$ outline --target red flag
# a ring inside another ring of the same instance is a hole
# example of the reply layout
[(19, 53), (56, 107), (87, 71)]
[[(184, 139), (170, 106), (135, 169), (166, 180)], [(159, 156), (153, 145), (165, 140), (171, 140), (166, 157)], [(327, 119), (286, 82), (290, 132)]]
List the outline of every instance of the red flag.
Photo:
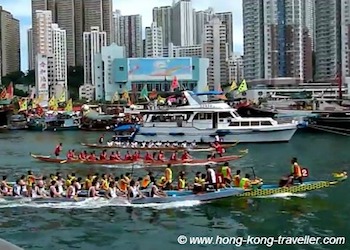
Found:
[(8, 99), (12, 99), (14, 94), (14, 92), (13, 83), (11, 82), (8, 86), (6, 92), (7, 92), (6, 95), (7, 93), (6, 98)]
[(1, 93), (0, 95), (0, 99), (6, 99), (7, 93), (7, 92), (6, 88), (4, 88)]
[(153, 89), (151, 93), (149, 94), (149, 98), (152, 99), (156, 99), (158, 95), (157, 91), (155, 90), (157, 89)]
[(39, 116), (43, 116), (42, 115), (44, 112), (42, 108), (39, 104), (37, 104), (36, 111), (36, 112)]
[(171, 89), (172, 91), (179, 87), (179, 84), (176, 76), (174, 76), (171, 86)]

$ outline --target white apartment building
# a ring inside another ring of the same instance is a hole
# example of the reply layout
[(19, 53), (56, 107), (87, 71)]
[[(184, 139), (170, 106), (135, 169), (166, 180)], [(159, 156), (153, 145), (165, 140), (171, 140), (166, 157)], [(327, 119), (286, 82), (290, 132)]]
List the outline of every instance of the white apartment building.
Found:
[(142, 29), (142, 19), (141, 15), (129, 15), (127, 16), (120, 16), (119, 20), (120, 42), (120, 46), (125, 46), (126, 50), (126, 53), (127, 57), (141, 57), (143, 56), (143, 52)]
[(192, 4), (191, 0), (180, 0), (172, 5), (172, 42), (177, 46), (185, 46), (194, 45), (194, 38), (195, 34), (194, 29), (194, 16), (193, 11)]
[(305, 14), (304, 21), (304, 25), (307, 29), (311, 38), (312, 49), (314, 52), (315, 48), (315, 1), (317, 0), (305, 0), (304, 3), (304, 16)]
[(153, 13), (153, 22), (157, 23), (158, 27), (162, 27), (163, 47), (169, 46), (168, 45), (172, 39), (172, 14), (172, 10), (171, 6), (164, 6), (160, 7), (157, 7), (153, 8), (152, 15)]
[(228, 51), (229, 55), (232, 55), (234, 51), (233, 40), (233, 19), (232, 12), (219, 12), (221, 13), (217, 13), (213, 14), (226, 26), (226, 38), (228, 45)]
[(66, 31), (59, 28), (57, 24), (52, 24), (52, 67), (53, 71), (52, 82), (50, 89), (50, 96), (54, 95), (57, 98), (61, 98), (62, 92), (66, 92), (65, 93), (66, 102), (68, 93), (67, 82), (67, 48)]
[(228, 79), (229, 83), (233, 83), (231, 82), (234, 81), (239, 85), (239, 84), (244, 78), (244, 68), (243, 61), (244, 63), (243, 56), (233, 56), (229, 58), (227, 62), (228, 66)]
[(157, 26), (157, 23), (153, 22), (150, 27), (146, 27), (145, 30), (145, 57), (162, 57), (163, 55), (163, 43), (162, 32), (162, 28)]
[(115, 10), (113, 13), (113, 22), (114, 38), (114, 43), (117, 43), (115, 44), (119, 45), (121, 44), (120, 31), (120, 27), (119, 20), (120, 22), (121, 11), (119, 10)]
[[(95, 79), (94, 72), (93, 67), (94, 69), (95, 56), (96, 54), (101, 53), (101, 49), (103, 46), (107, 46), (107, 36), (106, 32), (102, 31), (100, 31), (100, 28), (96, 26), (92, 26), (90, 32), (84, 32), (83, 35), (83, 41), (84, 49), (83, 47), (84, 55), (84, 84), (91, 85), (95, 86), (94, 79)], [(89, 89), (91, 88), (87, 88), (85, 89)]]
[(250, 81), (262, 79), (268, 81), (272, 79), (283, 77), (288, 77), (298, 82), (305, 81), (303, 80), (312, 77), (312, 62), (311, 64), (312, 45), (305, 42), (305, 4), (304, 0), (287, 0), (283, 1), (271, 0), (266, 0), (262, 1), (256, 0), (245, 0), (243, 3), (244, 49), (244, 68), (245, 78)]
[(163, 57), (199, 57), (201, 58), (203, 53), (203, 49), (202, 45), (182, 46), (174, 46), (174, 44), (173, 43), (169, 43), (169, 45), (164, 49), (163, 50)]
[(209, 23), (205, 25), (205, 37), (203, 45), (203, 57), (209, 59), (208, 78), (208, 84), (210, 90), (220, 90), (222, 84), (227, 84), (228, 82), (227, 66), (228, 54), (228, 47), (226, 35), (226, 26), (215, 16)]
[(204, 32), (205, 24), (206, 24), (212, 19), (214, 15), (214, 11), (213, 8), (209, 8), (206, 10), (202, 11), (198, 11), (195, 13), (196, 21), (196, 42), (197, 44), (201, 44), (203, 41), (204, 36)]
[(35, 37), (36, 35), (36, 39), (34, 39), (38, 42), (34, 44), (35, 50), (38, 54), (51, 55), (52, 53), (52, 12), (50, 11), (39, 10), (35, 12), (36, 16), (36, 29), (34, 32)]
[(94, 98), (95, 86), (94, 86), (91, 84), (85, 84), (79, 87), (79, 99), (81, 100), (85, 100), (89, 102), (90, 101), (94, 100)]

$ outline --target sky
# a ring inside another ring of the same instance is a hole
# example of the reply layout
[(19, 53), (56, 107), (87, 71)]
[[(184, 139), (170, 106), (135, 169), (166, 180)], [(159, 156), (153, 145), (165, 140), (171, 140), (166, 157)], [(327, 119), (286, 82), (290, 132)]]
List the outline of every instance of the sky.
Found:
[[(233, 13), (233, 30), (234, 50), (238, 53), (242, 53), (243, 43), (242, 7), (242, 0), (192, 0), (193, 6), (196, 10), (204, 10), (210, 7), (214, 8), (214, 11), (219, 12), (228, 11)], [(20, 20), (21, 46), (21, 67), (22, 71), (26, 71), (28, 68), (28, 60), (27, 31), (31, 26), (31, 0), (0, 0), (0, 5), (6, 10), (12, 13), (14, 17)], [(122, 15), (141, 14), (143, 27), (149, 26), (152, 21), (152, 11), (153, 7), (171, 5), (172, 0), (113, 0), (113, 10), (118, 9), (120, 10)]]

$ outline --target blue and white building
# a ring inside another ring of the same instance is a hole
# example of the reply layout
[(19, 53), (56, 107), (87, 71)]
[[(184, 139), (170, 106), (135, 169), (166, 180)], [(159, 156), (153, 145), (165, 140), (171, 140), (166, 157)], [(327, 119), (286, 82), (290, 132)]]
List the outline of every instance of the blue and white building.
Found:
[(180, 57), (166, 58), (126, 58), (124, 47), (117, 46), (116, 43), (102, 48), (101, 53), (95, 56), (94, 70), (95, 72), (95, 100), (101, 100), (110, 101), (117, 91), (120, 95), (126, 90), (138, 96), (146, 83), (149, 93), (153, 90), (162, 91), (169, 91), (173, 78), (176, 77), (181, 87), (189, 90), (198, 91), (204, 91), (208, 87), (207, 78), (207, 70), (209, 66), (209, 59), (205, 58)]

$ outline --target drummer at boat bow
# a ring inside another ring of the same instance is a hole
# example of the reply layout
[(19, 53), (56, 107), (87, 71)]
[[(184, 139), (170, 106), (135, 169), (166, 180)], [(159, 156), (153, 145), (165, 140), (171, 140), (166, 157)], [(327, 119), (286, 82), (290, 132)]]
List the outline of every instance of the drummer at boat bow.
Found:
[(63, 145), (64, 144), (60, 143), (55, 147), (54, 153), (56, 157), (59, 157), (61, 150), (62, 152)]

